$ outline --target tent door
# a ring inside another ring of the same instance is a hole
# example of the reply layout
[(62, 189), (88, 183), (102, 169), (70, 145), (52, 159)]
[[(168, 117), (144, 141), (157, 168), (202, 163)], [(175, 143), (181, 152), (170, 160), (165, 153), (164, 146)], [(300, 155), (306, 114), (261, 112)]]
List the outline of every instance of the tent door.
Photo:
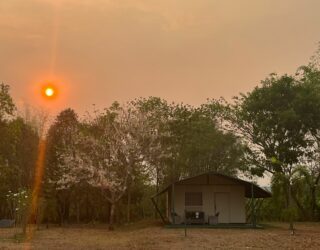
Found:
[(218, 213), (219, 213), (218, 220), (219, 223), (229, 223), (230, 221), (230, 216), (229, 197), (229, 193), (214, 193), (214, 198), (215, 212)]

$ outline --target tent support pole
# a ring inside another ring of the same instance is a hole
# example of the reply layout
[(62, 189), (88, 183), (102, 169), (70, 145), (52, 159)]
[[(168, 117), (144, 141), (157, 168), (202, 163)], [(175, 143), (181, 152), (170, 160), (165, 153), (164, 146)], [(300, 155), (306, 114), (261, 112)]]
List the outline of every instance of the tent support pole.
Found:
[(160, 216), (164, 224), (166, 224), (166, 222), (160, 210), (157, 205), (157, 204), (154, 199), (154, 197), (152, 197), (151, 200), (156, 209), (156, 210)]

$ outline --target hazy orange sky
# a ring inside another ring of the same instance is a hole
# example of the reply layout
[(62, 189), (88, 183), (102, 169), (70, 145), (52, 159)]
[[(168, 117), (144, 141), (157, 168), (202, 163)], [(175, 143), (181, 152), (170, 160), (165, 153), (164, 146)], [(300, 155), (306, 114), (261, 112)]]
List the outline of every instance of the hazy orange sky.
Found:
[[(207, 98), (216, 98), (223, 96), (228, 99), (240, 92), (249, 91), (271, 72), (282, 72), (294, 73), (298, 66), (307, 63), (317, 47), (317, 43), (320, 39), (320, 0), (130, 0), (0, 0), (0, 81), (10, 84), (13, 96), (18, 104), (27, 103), (37, 106), (43, 105), (54, 113), (68, 106), (74, 108), (81, 113), (90, 109), (93, 103), (101, 107), (107, 106), (116, 99), (121, 102), (141, 96), (159, 96), (171, 101), (181, 101), (194, 105), (205, 102)], [(50, 102), (44, 102), (41, 95), (41, 84), (46, 81), (54, 81), (59, 89), (59, 97)]]

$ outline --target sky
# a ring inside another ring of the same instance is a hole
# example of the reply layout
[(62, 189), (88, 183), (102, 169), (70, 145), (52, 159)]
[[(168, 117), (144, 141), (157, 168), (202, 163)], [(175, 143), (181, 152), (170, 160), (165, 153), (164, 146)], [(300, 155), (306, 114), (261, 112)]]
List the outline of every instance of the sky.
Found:
[[(0, 0), (0, 81), (10, 85), (12, 95), (18, 105), (40, 106), (52, 113), (70, 107), (81, 113), (92, 109), (92, 103), (101, 108), (109, 106), (113, 101), (123, 102), (137, 97), (158, 96), (168, 100), (196, 105), (206, 102), (206, 98), (218, 98), (222, 96), (228, 100), (242, 92), (248, 92), (270, 73), (294, 73), (298, 66), (308, 63), (320, 40), (320, 1), (314, 0), (148, 0)], [(59, 97), (51, 101), (45, 100), (41, 94), (41, 86), (48, 82), (53, 82), (59, 90)]]
[[(92, 110), (92, 104), (99, 108), (107, 107), (114, 101), (124, 102), (139, 97), (158, 96), (171, 101), (188, 103), (195, 106), (206, 102), (207, 98), (218, 98), (222, 96), (228, 100), (242, 92), (250, 91), (272, 72), (293, 74), (299, 66), (307, 63), (316, 50), (320, 37), (320, 1), (314, 0), (146, 0), (0, 0), (0, 81), (10, 85), (13, 98), (19, 107), (30, 106), (43, 109), (52, 115), (70, 106), (80, 114)], [(58, 96), (51, 100), (45, 99), (41, 93), (43, 85), (52, 82), (58, 90)]]

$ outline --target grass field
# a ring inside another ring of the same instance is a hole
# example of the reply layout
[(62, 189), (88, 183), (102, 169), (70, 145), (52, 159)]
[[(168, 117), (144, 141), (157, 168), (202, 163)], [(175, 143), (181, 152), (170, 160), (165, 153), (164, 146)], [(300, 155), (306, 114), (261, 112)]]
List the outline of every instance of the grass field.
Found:
[(273, 249), (320, 249), (320, 223), (296, 223), (296, 234), (292, 237), (287, 229), (287, 224), (273, 223), (266, 226), (265, 229), (256, 230), (250, 229), (202, 229), (192, 228), (187, 231), (187, 237), (184, 236), (184, 229), (167, 229), (157, 222), (141, 222), (117, 228), (114, 232), (108, 231), (106, 225), (92, 226), (85, 225), (79, 226), (70, 226), (62, 228), (53, 226), (48, 229), (41, 229), (35, 232), (33, 239), (29, 242), (22, 242), (17, 238), (12, 238), (15, 232), (14, 229), (0, 229), (0, 249), (88, 249)]

